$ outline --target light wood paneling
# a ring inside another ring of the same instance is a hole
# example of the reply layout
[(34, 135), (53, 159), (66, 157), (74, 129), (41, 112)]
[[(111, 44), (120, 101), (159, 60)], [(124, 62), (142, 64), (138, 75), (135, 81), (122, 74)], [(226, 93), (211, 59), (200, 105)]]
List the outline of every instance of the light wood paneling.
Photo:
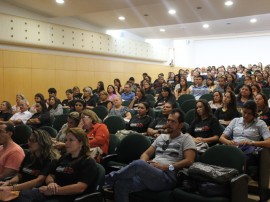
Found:
[(50, 69), (54, 70), (55, 68), (55, 57), (54, 55), (42, 54), (38, 53), (36, 54), (32, 54), (32, 68), (35, 69)]
[(0, 68), (3, 68), (4, 66), (3, 52), (4, 51), (0, 50)]
[(14, 104), (15, 104), (15, 96), (17, 93), (21, 93), (25, 95), (26, 97), (27, 98), (32, 96), (31, 87), (31, 69), (27, 68), (4, 68), (3, 73), (3, 80), (4, 85), (3, 94), (4, 92), (3, 98), (9, 101)]
[(93, 67), (93, 62), (95, 61), (87, 58), (76, 58), (77, 66), (77, 70), (88, 71), (90, 71), (91, 67)]
[(4, 90), (3, 92), (4, 86), (3, 73), (3, 69), (4, 68), (0, 67), (0, 89), (3, 89), (1, 90), (0, 91), (0, 103), (2, 100), (3, 97), (4, 99)]
[(7, 68), (15, 68), (13, 67), (20, 68), (31, 68), (31, 53), (24, 52), (10, 51), (5, 51), (3, 52), (4, 62), (4, 67)]
[(122, 85), (132, 76), (134, 77), (136, 82), (139, 83), (142, 79), (142, 73), (146, 72), (152, 77), (152, 81), (154, 81), (159, 73), (163, 72), (166, 79), (168, 72), (172, 71), (177, 73), (179, 68), (173, 68), (161, 65), (139, 63), (124, 61), (120, 61), (105, 59), (96, 59), (80, 57), (48, 54), (42, 53), (22, 51), (18, 51), (0, 50), (0, 100), (9, 100), (13, 104), (15, 104), (15, 95), (20, 92), (26, 95), (32, 105), (35, 93), (42, 93), (47, 99), (48, 95), (47, 90), (51, 87), (55, 87), (58, 92), (58, 96), (61, 100), (65, 98), (65, 90), (74, 86), (79, 86), (81, 89), (86, 86), (90, 86), (95, 89), (98, 81), (103, 81), (106, 88), (108, 84), (113, 84), (113, 80), (118, 77), (121, 81)]
[(47, 90), (52, 87), (55, 87), (57, 82), (61, 82), (61, 80), (56, 81), (56, 74), (55, 70), (49, 69), (32, 69), (32, 74), (31, 78), (32, 86), (32, 96), (33, 98), (36, 93), (42, 93), (46, 99), (48, 97), (48, 93)]
[(73, 88), (77, 82), (75, 75), (76, 75), (76, 71), (69, 71), (57, 70), (55, 71), (56, 77), (56, 85), (54, 86), (57, 90), (57, 96), (63, 99), (63, 98), (67, 97), (65, 95), (65, 91), (70, 88)]

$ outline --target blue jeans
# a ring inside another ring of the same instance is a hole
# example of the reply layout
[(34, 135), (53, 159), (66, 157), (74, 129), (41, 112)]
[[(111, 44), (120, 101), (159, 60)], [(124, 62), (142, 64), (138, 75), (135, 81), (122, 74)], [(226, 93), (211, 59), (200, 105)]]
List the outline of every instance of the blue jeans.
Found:
[(131, 163), (127, 166), (118, 171), (110, 172), (106, 177), (106, 183), (114, 187), (115, 202), (129, 202), (129, 193), (135, 192), (147, 189), (154, 191), (160, 191), (167, 190), (171, 189), (176, 186), (177, 179), (174, 172), (168, 171), (163, 171), (159, 169), (154, 167), (146, 162), (142, 160), (136, 160)]
[(36, 188), (35, 188), (31, 190), (25, 190), (21, 191), (19, 197), (11, 202), (66, 202), (73, 201), (74, 196), (68, 195), (70, 196), (59, 196), (55, 195), (50, 197), (48, 196), (46, 196), (39, 192), (40, 191)]

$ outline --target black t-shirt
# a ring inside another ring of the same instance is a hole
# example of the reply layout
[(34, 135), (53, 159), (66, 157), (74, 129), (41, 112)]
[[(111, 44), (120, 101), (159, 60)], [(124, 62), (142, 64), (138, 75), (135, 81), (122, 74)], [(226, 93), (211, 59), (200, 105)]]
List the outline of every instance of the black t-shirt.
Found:
[[(201, 120), (195, 119), (190, 126), (188, 130), (188, 133), (192, 136), (196, 138), (197, 137), (207, 138), (212, 137), (215, 135), (220, 136), (222, 133), (223, 132), (221, 128), (218, 120), (214, 117), (208, 117), (207, 119)], [(211, 143), (210, 146), (212, 145)]]
[(228, 111), (228, 110), (224, 112), (222, 109), (223, 108), (220, 108), (216, 109), (216, 110), (214, 114), (215, 116), (218, 120), (230, 121), (235, 118), (240, 116), (238, 111), (236, 110), (238, 109), (236, 109), (231, 112)]
[(34, 163), (33, 160), (31, 157), (31, 153), (29, 152), (25, 157), (21, 165), (19, 172), (21, 174), (21, 178), (20, 183), (22, 183), (35, 179), (40, 175), (42, 175), (46, 176), (50, 173), (52, 168), (53, 168), (56, 161), (52, 161), (49, 159), (39, 160), (38, 158)]
[(50, 117), (49, 112), (45, 112), (47, 113), (35, 113), (30, 119), (38, 118), (40, 122), (39, 124), (27, 124), (35, 128), (39, 128), (43, 126), (49, 126), (51, 125), (51, 121)]
[(71, 100), (66, 99), (62, 101), (62, 106), (67, 106), (71, 108), (69, 109), (74, 109), (75, 105), (75, 100), (73, 100), (75, 99)]
[(133, 116), (128, 124), (127, 128), (128, 130), (132, 130), (137, 132), (139, 133), (143, 133), (147, 132), (147, 129), (149, 125), (152, 121), (153, 120), (152, 117), (151, 117), (147, 115), (141, 118), (140, 119), (138, 115), (134, 116)]
[(135, 100), (133, 107), (133, 109), (137, 109), (139, 104), (139, 103), (143, 102), (147, 102), (149, 104), (147, 97), (143, 97), (140, 99)]
[(267, 126), (270, 126), (270, 111), (268, 108), (267, 112), (263, 113), (262, 112), (258, 112), (258, 114), (259, 118), (265, 122)]
[(98, 101), (97, 105), (99, 106), (103, 106), (107, 108), (108, 103), (113, 103), (109, 100), (108, 100), (104, 102), (102, 102)]
[[(73, 158), (69, 155), (65, 155), (60, 158), (51, 174), (55, 176), (55, 181), (58, 185), (63, 186), (74, 184), (81, 182), (87, 184), (88, 186), (87, 190), (84, 193), (94, 191), (94, 186), (97, 175), (97, 168), (96, 163), (91, 157), (87, 157)], [(69, 197), (74, 198), (77, 196), (75, 195), (70, 195)]]
[(153, 122), (152, 120), (152, 122), (149, 126), (148, 128), (151, 128), (155, 130), (162, 129), (163, 129), (167, 122), (167, 117), (163, 116), (161, 117), (156, 118)]
[(89, 106), (96, 107), (98, 100), (98, 98), (96, 94), (92, 94), (94, 95), (92, 96), (91, 97), (87, 102), (85, 99), (86, 105), (87, 106)]
[(12, 117), (12, 113), (4, 113), (0, 112), (0, 121), (7, 121)]

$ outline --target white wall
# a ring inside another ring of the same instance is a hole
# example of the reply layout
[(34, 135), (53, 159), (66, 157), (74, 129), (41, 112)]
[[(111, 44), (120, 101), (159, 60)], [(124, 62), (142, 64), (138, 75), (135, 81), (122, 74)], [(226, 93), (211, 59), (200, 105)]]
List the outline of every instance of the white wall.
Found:
[(270, 63), (270, 36), (253, 36), (249, 37), (242, 37), (223, 39), (194, 40), (176, 40), (174, 44), (175, 46), (175, 56), (176, 54), (175, 64), (176, 66), (185, 67), (199, 67), (213, 65), (217, 66), (224, 65), (226, 66), (234, 64), (237, 65), (242, 64), (246, 66), (249, 64), (257, 64), (258, 62), (262, 62), (264, 66)]

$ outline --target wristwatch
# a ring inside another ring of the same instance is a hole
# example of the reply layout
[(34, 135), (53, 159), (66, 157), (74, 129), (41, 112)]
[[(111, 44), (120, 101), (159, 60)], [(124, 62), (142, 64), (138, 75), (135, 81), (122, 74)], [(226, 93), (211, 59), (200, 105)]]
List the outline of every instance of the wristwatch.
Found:
[(174, 167), (171, 163), (169, 166), (169, 171), (174, 171)]

